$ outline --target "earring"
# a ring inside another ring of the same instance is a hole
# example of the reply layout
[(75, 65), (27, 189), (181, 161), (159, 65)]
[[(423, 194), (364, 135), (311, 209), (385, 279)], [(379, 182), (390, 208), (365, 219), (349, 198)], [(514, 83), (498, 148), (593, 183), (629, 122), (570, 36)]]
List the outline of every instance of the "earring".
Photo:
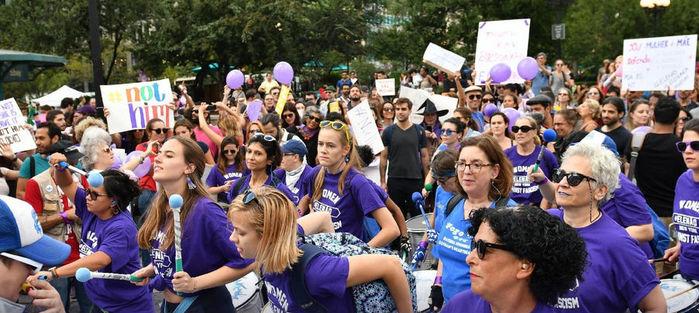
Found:
[(350, 159), (350, 158), (349, 154), (345, 156), (345, 163), (349, 163)]
[(193, 182), (189, 176), (187, 176), (187, 181), (188, 189), (192, 190), (196, 188), (196, 186), (194, 182)]

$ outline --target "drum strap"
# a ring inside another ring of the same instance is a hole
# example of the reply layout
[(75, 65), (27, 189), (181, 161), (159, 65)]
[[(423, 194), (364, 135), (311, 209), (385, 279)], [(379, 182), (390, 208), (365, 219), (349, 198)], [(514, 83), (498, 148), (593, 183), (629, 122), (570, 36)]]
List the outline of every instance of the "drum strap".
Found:
[(305, 273), (307, 265), (313, 258), (321, 254), (326, 254), (329, 252), (324, 249), (313, 244), (303, 243), (299, 247), (303, 252), (303, 254), (297, 263), (292, 265), (291, 274), (291, 291), (295, 302), (299, 304), (304, 312), (314, 312), (323, 313), (328, 311), (325, 307), (314, 299), (310, 294), (305, 282)]
[(198, 297), (199, 296), (194, 296), (190, 297), (184, 297), (182, 301), (180, 302), (176, 308), (173, 313), (182, 313), (186, 312), (189, 308), (195, 301)]
[[(456, 206), (464, 197), (462, 194), (458, 193), (457, 194), (451, 197), (448, 202), (445, 211), (445, 216), (448, 217), (453, 211)], [(509, 201), (510, 197), (502, 197), (496, 201), (495, 206), (496, 207), (506, 206)]]

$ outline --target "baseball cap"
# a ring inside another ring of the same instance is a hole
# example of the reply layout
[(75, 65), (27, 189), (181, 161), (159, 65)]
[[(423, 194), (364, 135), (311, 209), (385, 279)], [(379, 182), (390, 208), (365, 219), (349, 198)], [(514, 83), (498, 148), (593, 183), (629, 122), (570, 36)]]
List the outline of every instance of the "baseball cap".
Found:
[(282, 145), (281, 149), (284, 154), (290, 153), (300, 155), (301, 157), (305, 156), (308, 152), (306, 147), (305, 147), (304, 143), (298, 140), (288, 140), (287, 142)]
[(603, 133), (599, 132), (600, 131), (593, 130), (586, 135), (580, 142), (590, 142), (597, 145), (601, 145), (611, 151), (615, 154), (615, 156), (619, 157), (619, 155), (616, 144), (613, 139)]
[[(5, 256), (21, 261), (21, 258), (14, 258), (10, 255), (22, 257), (48, 266), (52, 266), (62, 264), (65, 259), (69, 256), (71, 249), (69, 245), (44, 235), (36, 214), (32, 206), (26, 202), (6, 196), (0, 196), (0, 251)], [(32, 265), (27, 262), (22, 262)]]

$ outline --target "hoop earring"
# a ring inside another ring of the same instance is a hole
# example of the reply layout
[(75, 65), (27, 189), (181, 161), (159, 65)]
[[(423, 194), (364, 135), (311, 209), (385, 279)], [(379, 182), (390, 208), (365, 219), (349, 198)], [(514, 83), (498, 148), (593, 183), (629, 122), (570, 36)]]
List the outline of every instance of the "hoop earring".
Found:
[(502, 194), (500, 190), (496, 187), (494, 183), (494, 179), (491, 179), (490, 182), (492, 188), (497, 192), (498, 196), (498, 197), (495, 201), (495, 202), (499, 201), (502, 197)]

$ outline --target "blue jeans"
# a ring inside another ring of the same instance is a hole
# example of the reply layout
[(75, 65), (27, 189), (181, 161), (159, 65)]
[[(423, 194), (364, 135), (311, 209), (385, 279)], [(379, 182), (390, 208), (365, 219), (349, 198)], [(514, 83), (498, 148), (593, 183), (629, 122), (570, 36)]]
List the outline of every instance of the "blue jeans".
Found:
[(75, 287), (75, 296), (78, 302), (80, 309), (80, 313), (91, 313), (93, 308), (93, 304), (88, 297), (85, 291), (84, 285), (73, 277), (67, 278), (59, 278), (51, 280), (51, 284), (58, 292), (64, 305), (66, 313), (70, 311), (70, 293), (71, 287)]

